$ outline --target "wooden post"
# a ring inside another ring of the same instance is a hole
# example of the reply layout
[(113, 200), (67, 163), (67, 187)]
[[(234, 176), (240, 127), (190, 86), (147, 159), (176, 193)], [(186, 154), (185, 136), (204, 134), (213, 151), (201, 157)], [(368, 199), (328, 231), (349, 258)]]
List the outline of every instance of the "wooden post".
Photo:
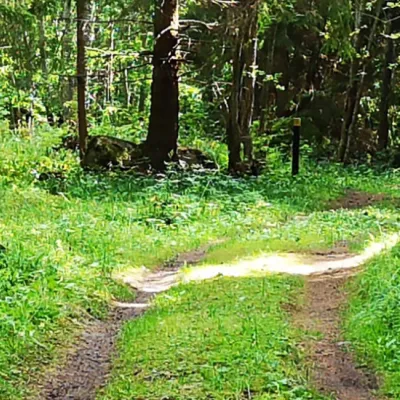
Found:
[(292, 158), (292, 175), (295, 176), (299, 174), (300, 162), (300, 140), (301, 122), (302, 122), (300, 118), (296, 118), (294, 119), (293, 130), (293, 137)]

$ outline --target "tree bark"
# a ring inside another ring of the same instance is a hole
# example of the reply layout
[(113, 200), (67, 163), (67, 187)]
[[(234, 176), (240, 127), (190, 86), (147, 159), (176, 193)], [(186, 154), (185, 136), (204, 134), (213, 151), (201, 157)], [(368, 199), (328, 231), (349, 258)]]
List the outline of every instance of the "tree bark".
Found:
[[(138, 108), (138, 112), (140, 113), (144, 113), (146, 108), (146, 101), (148, 97), (148, 83), (145, 79), (141, 82), (140, 87), (139, 95)], [(145, 50), (147, 47), (147, 36), (144, 36), (142, 40), (142, 45)], [(146, 77), (146, 69), (142, 77)], [(147, 62), (147, 56), (143, 61)]]
[(170, 160), (170, 154), (176, 152), (179, 126), (179, 93), (178, 74), (179, 66), (177, 49), (179, 44), (179, 0), (157, 0), (156, 4), (154, 24), (155, 41), (153, 59), (153, 75), (151, 91), (151, 107), (149, 129), (146, 145), (149, 156), (153, 167), (157, 170), (164, 170), (166, 162)]
[[(64, 72), (70, 58), (72, 50), (72, 44), (68, 37), (68, 33), (70, 30), (71, 22), (71, 18), (72, 0), (65, 0), (64, 2), (62, 18), (65, 19), (65, 24), (60, 42), (61, 50), (61, 57), (60, 57), (62, 65), (61, 70)], [(62, 112), (61, 121), (68, 121), (71, 117), (71, 109), (70, 105), (65, 104), (73, 100), (74, 88), (76, 83), (74, 78), (61, 76), (59, 78), (59, 98), (60, 104), (62, 108)]]
[[(366, 71), (369, 64), (369, 59), (362, 61), (362, 68), (360, 72), (360, 77), (358, 85), (354, 76), (352, 81), (356, 83), (352, 88), (356, 88), (355, 98), (352, 92), (351, 94), (353, 95), (349, 102), (350, 108), (347, 119), (343, 122), (347, 124), (350, 120), (350, 123), (347, 129), (343, 125), (341, 141), (339, 149), (340, 161), (346, 163), (349, 158), (353, 140), (355, 139), (361, 99), (363, 93)], [(381, 14), (383, 5), (386, 0), (378, 0), (372, 25), (369, 35), (366, 49), (368, 54), (369, 54), (376, 37), (376, 32), (380, 14)], [(343, 132), (344, 128), (347, 131)]]
[[(344, 162), (348, 142), (349, 130), (351, 123), (355, 105), (358, 88), (357, 74), (359, 66), (359, 60), (355, 55), (351, 62), (349, 76), (349, 82), (347, 90), (345, 106), (345, 111), (340, 134), (340, 141), (338, 149), (337, 157), (340, 162)], [(354, 37), (354, 47), (357, 54), (360, 52), (363, 41), (361, 31), (362, 14), (364, 7), (363, 1), (359, 1), (358, 7), (355, 11), (355, 18), (354, 31), (358, 33)]]
[(273, 69), (276, 44), (277, 33), (278, 29), (277, 23), (273, 29), (272, 37), (268, 45), (268, 37), (265, 38), (264, 48), (268, 56), (265, 64), (264, 71), (266, 76), (262, 76), (263, 82), (261, 92), (260, 94), (259, 129), (258, 131), (259, 135), (265, 135), (267, 128), (267, 122), (269, 111), (269, 102), (271, 83), (265, 79), (267, 75), (272, 75)]
[[(378, 150), (381, 151), (386, 149), (389, 144), (389, 131), (390, 125), (388, 116), (392, 91), (391, 87), (392, 83), (393, 73), (392, 66), (396, 60), (396, 54), (394, 40), (390, 37), (393, 32), (393, 23), (388, 21), (387, 32), (385, 59), (383, 71), (379, 117), (378, 144)], [(392, 14), (393, 13), (388, 13), (390, 19)]]
[(107, 81), (106, 96), (106, 103), (112, 104), (113, 100), (113, 93), (112, 93), (114, 81), (114, 69), (113, 71), (114, 63), (114, 52), (115, 48), (114, 31), (114, 24), (111, 24), (110, 29), (111, 29), (110, 44), (109, 49), (110, 47), (111, 53), (107, 67), (108, 71)]
[(351, 124), (355, 106), (356, 102), (356, 98), (358, 90), (358, 81), (356, 76), (358, 69), (358, 60), (352, 60), (350, 72), (350, 78), (349, 87), (347, 91), (345, 109), (345, 114), (342, 125), (341, 130), (339, 147), (338, 152), (338, 158), (340, 162), (344, 162), (347, 146), (349, 133), (349, 129)]
[(228, 147), (229, 155), (229, 170), (233, 172), (236, 171), (241, 163), (241, 131), (239, 119), (240, 117), (240, 95), (242, 83), (242, 61), (241, 63), (243, 48), (242, 38), (240, 34), (236, 37), (235, 51), (233, 61), (233, 72), (232, 70), (233, 77), (232, 88), (229, 107), (229, 114), (227, 128)]
[(243, 85), (241, 99), (241, 110), (240, 114), (241, 136), (242, 142), (243, 144), (244, 156), (247, 161), (252, 162), (253, 158), (253, 143), (251, 133), (251, 127), (253, 119), (255, 91), (257, 64), (258, 38), (257, 40), (258, 26), (258, 6), (256, 2), (253, 7), (249, 7), (247, 11), (246, 32), (243, 55)]
[(125, 103), (126, 108), (128, 108), (131, 104), (131, 96), (132, 96), (129, 83), (129, 73), (127, 68), (125, 68), (123, 72), (123, 87), (124, 91)]
[(88, 138), (88, 133), (86, 109), (86, 85), (87, 81), (86, 62), (86, 52), (85, 48), (88, 38), (88, 33), (90, 13), (89, 2), (86, 0), (77, 0), (77, 75), (78, 97), (78, 120), (79, 138), (80, 156), (82, 164), (87, 150)]
[[(131, 105), (132, 99), (132, 94), (130, 85), (129, 80), (129, 70), (126, 64), (124, 62), (123, 79), (123, 89), (125, 102), (125, 106), (127, 109)], [(127, 29), (126, 38), (129, 43), (131, 40), (131, 25), (128, 25)], [(122, 65), (121, 68), (122, 70)]]
[(41, 66), (42, 72), (45, 78), (46, 78), (48, 72), (47, 65), (47, 61), (46, 42), (45, 21), (45, 16), (41, 14), (39, 24), (39, 44), (41, 60)]
[(241, 156), (241, 145), (243, 142), (244, 156), (251, 164), (253, 157), (253, 149), (251, 133), (251, 126), (253, 117), (257, 61), (257, 50), (258, 44), (257, 40), (258, 16), (258, 0), (252, 1), (245, 1), (239, 4), (235, 12), (238, 20), (237, 24), (239, 28), (235, 31), (234, 42), (234, 51), (232, 65), (232, 89), (230, 99), (227, 132), (229, 156), (229, 170), (234, 172), (239, 169), (242, 161)]

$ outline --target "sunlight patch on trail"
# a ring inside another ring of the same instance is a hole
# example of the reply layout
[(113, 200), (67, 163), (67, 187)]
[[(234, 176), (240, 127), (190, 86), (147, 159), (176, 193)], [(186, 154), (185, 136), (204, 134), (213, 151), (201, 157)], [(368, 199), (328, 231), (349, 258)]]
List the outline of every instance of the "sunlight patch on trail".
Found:
[(241, 277), (258, 275), (268, 273), (284, 273), (294, 275), (309, 275), (327, 273), (333, 271), (356, 268), (364, 264), (370, 259), (384, 251), (393, 248), (400, 240), (400, 234), (394, 234), (387, 237), (382, 241), (373, 243), (359, 255), (339, 254), (326, 255), (322, 256), (302, 254), (283, 254), (267, 255), (253, 259), (240, 260), (236, 263), (217, 265), (209, 265), (189, 268), (185, 272), (182, 279), (184, 282), (209, 279), (219, 276)]
[[(381, 241), (372, 243), (360, 255), (351, 255), (347, 253), (322, 255), (302, 254), (281, 254), (265, 255), (257, 258), (240, 260), (234, 263), (215, 265), (194, 266), (181, 269), (177, 268), (168, 270), (151, 271), (146, 268), (138, 268), (122, 272), (114, 277), (142, 293), (155, 294), (163, 292), (180, 283), (211, 279), (219, 276), (234, 277), (259, 276), (274, 273), (281, 273), (307, 276), (357, 268), (375, 256), (394, 247), (400, 240), (400, 234), (396, 234), (384, 237)], [(134, 308), (143, 308), (143, 304), (132, 303), (127, 306)]]

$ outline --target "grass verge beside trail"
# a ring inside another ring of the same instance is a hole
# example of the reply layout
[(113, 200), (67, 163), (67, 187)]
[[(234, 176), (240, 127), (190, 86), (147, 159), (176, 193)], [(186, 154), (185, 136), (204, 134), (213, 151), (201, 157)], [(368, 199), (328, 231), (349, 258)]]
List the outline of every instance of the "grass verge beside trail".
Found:
[(378, 257), (366, 265), (365, 270), (351, 284), (352, 295), (346, 317), (346, 336), (353, 344), (361, 361), (375, 369), (383, 378), (382, 393), (390, 398), (400, 399), (400, 244), (389, 253)]
[(299, 337), (290, 324), (290, 319), (282, 305), (298, 301), (304, 282), (299, 278), (272, 276), (267, 278), (219, 279), (199, 284), (182, 285), (156, 298), (153, 309), (140, 319), (129, 322), (124, 328), (119, 348), (120, 358), (117, 362), (111, 382), (103, 394), (97, 397), (102, 400), (165, 399), (185, 400), (218, 399), (222, 400), (237, 399), (283, 399), (287, 400), (322, 399), (307, 387), (306, 374), (302, 364), (302, 353), (299, 346)]

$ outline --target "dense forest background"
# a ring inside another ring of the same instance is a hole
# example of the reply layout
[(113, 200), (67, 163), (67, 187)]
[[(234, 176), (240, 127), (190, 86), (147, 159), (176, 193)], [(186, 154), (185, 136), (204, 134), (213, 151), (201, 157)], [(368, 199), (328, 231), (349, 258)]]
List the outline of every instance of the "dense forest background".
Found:
[[(397, 40), (400, 34), (399, 3), (382, 0), (298, 1), (252, 0), (230, 1), (188, 1), (168, 0), (163, 2), (115, 0), (111, 1), (69, 0), (60, 1), (2, 0), (0, 7), (0, 117), (10, 128), (31, 136), (39, 123), (67, 127), (73, 135), (80, 128), (81, 159), (99, 142), (88, 141), (87, 135), (105, 135), (129, 139), (141, 147), (127, 150), (130, 158), (147, 157), (155, 169), (162, 169), (166, 161), (178, 158), (177, 142), (203, 150), (207, 156), (222, 165), (228, 160), (222, 149), (228, 144), (230, 171), (255, 173), (278, 151), (287, 154), (291, 144), (291, 128), (294, 116), (303, 118), (303, 152), (319, 159), (334, 159), (341, 162), (383, 160), (387, 163), (398, 164), (399, 85), (396, 72), (398, 67)], [(189, 156), (198, 158), (204, 154), (193, 151)]]

